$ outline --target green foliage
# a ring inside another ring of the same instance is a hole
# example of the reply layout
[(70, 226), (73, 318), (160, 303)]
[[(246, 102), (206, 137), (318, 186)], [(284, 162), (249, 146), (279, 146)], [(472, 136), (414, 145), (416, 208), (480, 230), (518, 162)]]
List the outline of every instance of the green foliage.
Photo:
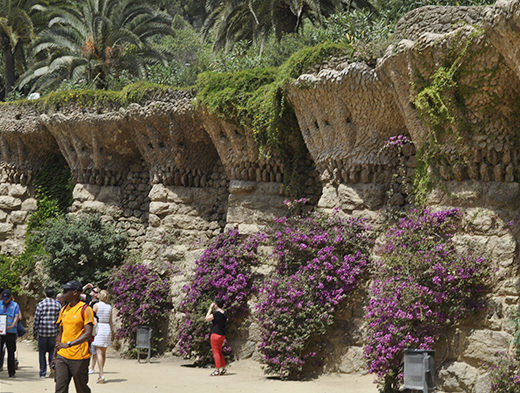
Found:
[[(431, 131), (426, 142), (417, 153), (418, 165), (414, 175), (414, 184), (415, 204), (424, 205), (426, 197), (438, 177), (433, 168), (439, 166), (430, 164), (438, 161), (441, 153), (440, 148), (444, 139), (449, 136), (451, 142), (460, 145), (463, 141), (463, 135), (468, 128), (467, 123), (463, 116), (457, 116), (458, 110), (464, 105), (459, 82), (461, 76), (463, 61), (467, 59), (468, 51), (473, 41), (481, 32), (477, 30), (466, 39), (453, 48), (452, 53), (446, 60), (445, 64), (434, 71), (428, 79), (422, 81), (419, 75), (413, 86), (418, 92), (415, 97), (414, 104), (422, 120)], [(451, 157), (455, 160), (464, 160), (460, 157)]]
[(289, 128), (298, 125), (284, 116), (293, 114), (287, 102), (284, 92), (285, 85), (315, 65), (320, 63), (332, 56), (347, 52), (350, 48), (345, 45), (330, 43), (325, 43), (314, 47), (305, 48), (294, 54), (280, 68), (260, 68), (232, 73), (221, 73), (207, 72), (200, 75), (197, 84), (197, 96), (198, 104), (226, 119), (237, 123), (251, 130), (256, 140), (265, 151), (275, 147), (279, 147), (283, 136), (295, 131)]
[(32, 235), (35, 242), (40, 243), (48, 254), (44, 261), (44, 269), (52, 281), (57, 282), (74, 278), (84, 282), (96, 282), (100, 285), (106, 284), (112, 268), (122, 262), (125, 256), (125, 250), (128, 241), (125, 235), (118, 233), (111, 224), (103, 222), (99, 215), (87, 215), (78, 217), (68, 216), (59, 217), (47, 221), (43, 227)]
[(61, 155), (51, 155), (46, 160), (40, 169), (35, 179), (34, 183), (36, 198), (38, 201), (38, 208), (30, 217), (28, 221), (28, 231), (41, 227), (47, 219), (56, 217), (66, 212), (67, 208), (72, 205), (73, 200), (72, 195), (73, 186), (69, 167)]
[(166, 86), (155, 84), (143, 80), (126, 86), (121, 90), (117, 91), (97, 90), (92, 89), (80, 90), (57, 91), (48, 94), (36, 100), (20, 100), (8, 103), (0, 103), (0, 105), (5, 105), (32, 106), (41, 112), (54, 111), (69, 105), (78, 107), (104, 110), (125, 107), (132, 103), (142, 103), (148, 100), (160, 99), (171, 94), (176, 88), (170, 86)]
[(13, 293), (18, 294), (20, 291), (20, 276), (17, 271), (17, 270), (13, 268), (13, 259), (5, 255), (0, 255), (0, 289), (4, 289), (9, 288)]
[(107, 78), (110, 74), (116, 77), (124, 70), (143, 78), (146, 74), (145, 65), (161, 61), (163, 56), (150, 45), (151, 38), (171, 33), (169, 16), (158, 12), (139, 0), (86, 0), (86, 1), (52, 9), (53, 18), (45, 31), (40, 34), (33, 47), (35, 61), (29, 71), (21, 77), (20, 87), (30, 86), (32, 91), (50, 89), (59, 85), (64, 79), (77, 80), (84, 80), (88, 83), (93, 82), (97, 88), (108, 88)]
[(272, 152), (276, 152), (281, 156), (287, 170), (289, 180), (286, 186), (289, 192), (293, 196), (301, 195), (301, 187), (303, 183), (297, 174), (298, 165), (304, 159), (306, 150), (294, 112), (285, 95), (285, 87), (290, 81), (331, 56), (343, 54), (351, 48), (345, 45), (330, 43), (326, 43), (310, 48), (305, 48), (294, 54), (280, 68), (260, 68), (232, 73), (221, 73), (207, 72), (200, 75), (197, 82), (197, 98), (198, 104), (225, 119), (236, 123), (251, 131), (260, 148), (260, 153), (269, 156)]

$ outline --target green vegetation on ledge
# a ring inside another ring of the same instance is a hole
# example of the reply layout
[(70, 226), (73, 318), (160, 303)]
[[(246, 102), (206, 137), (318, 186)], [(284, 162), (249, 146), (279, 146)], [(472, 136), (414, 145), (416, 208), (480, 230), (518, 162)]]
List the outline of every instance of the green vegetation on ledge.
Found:
[(38, 110), (44, 112), (60, 109), (69, 105), (83, 108), (104, 109), (126, 107), (133, 103), (141, 103), (149, 100), (158, 99), (171, 95), (174, 91), (183, 90), (174, 87), (155, 84), (145, 81), (139, 81), (139, 82), (131, 84), (118, 91), (102, 90), (76, 90), (53, 92), (36, 100), (22, 100), (0, 103), (0, 105), (23, 105), (33, 106)]
[(273, 152), (280, 156), (288, 173), (285, 186), (292, 196), (301, 195), (301, 180), (298, 175), (298, 169), (306, 156), (307, 152), (293, 109), (288, 102), (285, 91), (287, 84), (316, 65), (321, 63), (333, 56), (351, 54), (352, 46), (327, 42), (313, 47), (304, 48), (294, 54), (278, 68), (259, 68), (231, 73), (206, 72), (199, 75), (197, 86), (197, 104), (227, 121), (233, 122), (243, 127), (246, 132), (251, 132), (259, 147), (259, 153), (269, 157)]
[(293, 133), (298, 131), (298, 126), (292, 109), (287, 101), (284, 89), (289, 82), (332, 56), (348, 54), (352, 49), (349, 45), (328, 42), (312, 47), (305, 48), (294, 54), (283, 64), (277, 68), (259, 68), (230, 73), (205, 72), (200, 75), (197, 82), (197, 104), (224, 119), (238, 124), (251, 131), (262, 152), (266, 154), (273, 149), (283, 149), (290, 146), (285, 144)]

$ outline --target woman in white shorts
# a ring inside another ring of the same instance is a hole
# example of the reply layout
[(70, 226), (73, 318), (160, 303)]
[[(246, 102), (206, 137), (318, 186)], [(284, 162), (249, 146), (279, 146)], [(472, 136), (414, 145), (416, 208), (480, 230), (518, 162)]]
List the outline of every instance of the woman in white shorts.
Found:
[(97, 334), (94, 339), (93, 344), (95, 347), (97, 355), (97, 362), (99, 370), (99, 375), (97, 383), (105, 383), (104, 371), (103, 371), (105, 363), (107, 349), (111, 344), (113, 332), (112, 311), (112, 307), (110, 304), (110, 294), (105, 290), (101, 290), (99, 294), (99, 302), (94, 305), (93, 309), (98, 319), (98, 323)]

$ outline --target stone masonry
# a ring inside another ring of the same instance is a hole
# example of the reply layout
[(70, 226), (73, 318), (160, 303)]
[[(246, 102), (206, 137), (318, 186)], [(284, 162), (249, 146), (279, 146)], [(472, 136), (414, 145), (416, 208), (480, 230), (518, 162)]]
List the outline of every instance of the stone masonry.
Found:
[[(471, 247), (488, 258), (496, 270), (484, 312), (467, 320), (443, 336), (436, 348), (440, 391), (489, 393), (489, 383), (482, 366), (500, 351), (508, 350), (514, 329), (510, 319), (520, 300), (518, 232), (510, 223), (518, 219), (520, 188), (520, 143), (518, 139), (518, 117), (520, 113), (520, 0), (501, 0), (491, 7), (423, 7), (405, 16), (398, 24), (396, 41), (375, 66), (362, 63), (334, 62), (301, 76), (286, 87), (287, 96), (294, 109), (308, 153), (308, 161), (300, 170), (304, 177), (304, 187), (314, 206), (324, 211), (368, 218), (376, 226), (389, 206), (408, 208), (411, 201), (410, 185), (418, 164), (419, 153), (437, 135), (414, 105), (419, 87), (431, 79), (436, 70), (458, 63), (458, 99), (463, 99), (466, 108), (454, 107), (454, 120), (447, 133), (436, 139), (437, 157), (427, 170), (438, 175), (435, 189), (429, 193), (427, 203), (434, 208), (457, 207), (464, 213), (463, 230), (455, 236), (461, 248)], [(179, 304), (196, 260), (207, 242), (226, 228), (237, 226), (243, 234), (254, 232), (283, 212), (283, 200), (287, 198), (287, 171), (280, 156), (262, 157), (250, 131), (194, 105), (192, 92), (174, 92), (125, 107), (81, 108), (72, 103), (57, 109), (41, 109), (34, 103), (0, 105), (0, 246), (3, 253), (21, 252), (28, 214), (36, 209), (33, 178), (48, 154), (61, 154), (69, 165), (75, 185), (72, 214), (99, 212), (130, 237), (130, 251), (160, 270), (174, 266), (178, 272), (171, 281), (174, 306)], [(337, 314), (337, 323), (326, 338), (331, 349), (324, 371), (351, 373), (365, 372), (362, 354), (363, 308), (368, 298), (362, 289), (354, 301)], [(241, 338), (242, 356), (256, 356), (254, 327)], [(400, 134), (412, 141), (398, 153), (385, 147), (385, 140)], [(176, 327), (182, 316), (173, 309), (170, 320), (171, 334), (169, 341), (174, 348)]]

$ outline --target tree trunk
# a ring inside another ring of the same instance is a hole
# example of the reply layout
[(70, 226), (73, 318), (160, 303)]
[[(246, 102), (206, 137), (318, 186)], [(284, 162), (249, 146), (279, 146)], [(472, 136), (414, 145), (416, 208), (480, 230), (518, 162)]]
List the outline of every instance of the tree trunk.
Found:
[(11, 91), (15, 82), (15, 60), (10, 43), (7, 40), (7, 44), (4, 40), (5, 45), (3, 47), (4, 55), (5, 77), (5, 87), (4, 85), (5, 93), (5, 99)]

